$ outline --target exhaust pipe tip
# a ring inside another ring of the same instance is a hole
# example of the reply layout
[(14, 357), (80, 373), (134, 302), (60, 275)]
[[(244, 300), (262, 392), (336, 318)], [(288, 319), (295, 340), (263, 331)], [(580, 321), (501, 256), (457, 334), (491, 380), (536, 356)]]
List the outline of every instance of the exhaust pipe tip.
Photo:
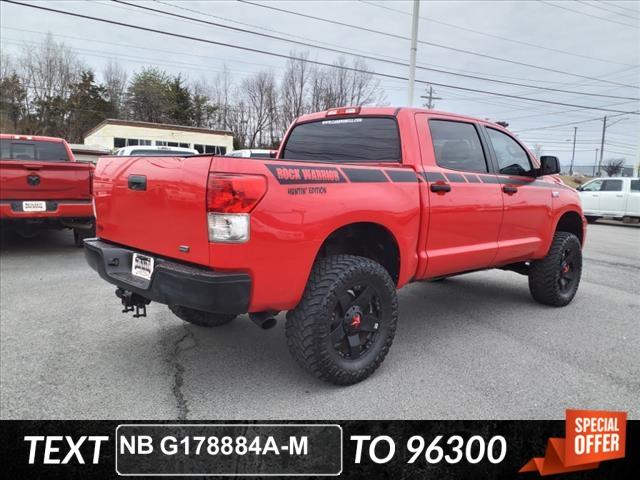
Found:
[(277, 319), (275, 317), (279, 312), (266, 311), (268, 312), (264, 312), (250, 313), (249, 315), (250, 319), (259, 327), (264, 330), (272, 329), (277, 323)]
[(266, 319), (260, 326), (263, 330), (267, 330), (273, 328), (277, 323), (277, 319), (273, 317)]

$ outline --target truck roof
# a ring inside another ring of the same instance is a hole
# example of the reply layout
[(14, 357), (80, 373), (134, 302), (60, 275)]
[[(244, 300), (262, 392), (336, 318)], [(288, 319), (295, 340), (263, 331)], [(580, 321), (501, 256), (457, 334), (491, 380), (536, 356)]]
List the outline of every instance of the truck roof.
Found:
[(640, 177), (632, 177), (618, 176), (615, 176), (611, 177), (597, 177), (591, 178), (587, 181), (598, 180), (639, 180), (640, 178)]
[(66, 141), (62, 138), (56, 137), (40, 136), (34, 135), (14, 134), (10, 134), (0, 133), (0, 139), (24, 140), (31, 141), (44, 141), (61, 143)]
[(401, 111), (407, 111), (410, 113), (427, 113), (433, 115), (440, 115), (459, 118), (459, 119), (486, 124), (489, 124), (503, 130), (504, 127), (493, 122), (486, 120), (459, 114), (423, 108), (388, 106), (384, 107), (338, 107), (323, 111), (303, 115), (297, 118), (296, 123), (321, 119), (326, 117), (329, 111), (347, 108), (359, 108), (359, 112), (353, 115), (372, 115), (395, 116)]

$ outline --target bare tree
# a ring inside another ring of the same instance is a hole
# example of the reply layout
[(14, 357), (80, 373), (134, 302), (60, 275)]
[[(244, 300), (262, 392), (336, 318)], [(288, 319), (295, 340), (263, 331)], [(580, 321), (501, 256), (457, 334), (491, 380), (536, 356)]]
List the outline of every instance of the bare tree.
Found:
[(231, 124), (237, 122), (237, 117), (231, 118), (230, 119), (233, 84), (233, 80), (229, 71), (226, 65), (224, 65), (222, 72), (216, 76), (213, 88), (213, 99), (214, 103), (217, 107), (218, 116), (216, 121), (217, 127), (224, 129), (231, 129)]
[(609, 177), (617, 175), (621, 173), (624, 167), (625, 159), (621, 158), (619, 159), (610, 159), (605, 162), (602, 167)]
[(249, 149), (264, 144), (264, 135), (270, 123), (270, 115), (272, 112), (272, 105), (276, 87), (274, 76), (271, 72), (258, 72), (258, 73), (244, 80), (242, 84), (242, 89), (246, 96), (247, 101), (247, 105), (250, 111), (250, 115), (248, 119), (248, 136), (247, 140)]
[(241, 99), (234, 104), (233, 108), (228, 108), (226, 116), (226, 128), (233, 132), (234, 144), (234, 148), (246, 148), (249, 144), (248, 140), (249, 136), (248, 130), (249, 120), (251, 116), (250, 109), (247, 105), (244, 100)]
[(65, 112), (63, 106), (68, 99), (71, 92), (71, 86), (79, 80), (81, 71), (85, 68), (76, 56), (75, 52), (61, 43), (56, 42), (50, 32), (37, 48), (25, 45), (20, 56), (19, 63), (23, 78), (29, 92), (29, 100), (35, 110), (38, 120), (35, 133), (58, 135), (62, 132), (55, 131), (55, 126), (64, 123)]
[(307, 102), (308, 85), (310, 81), (310, 69), (309, 64), (305, 61), (309, 54), (305, 52), (299, 54), (295, 51), (291, 51), (290, 55), (297, 58), (290, 58), (287, 62), (285, 73), (280, 85), (281, 106), (280, 107), (281, 118), (285, 128), (296, 118), (306, 112)]
[(326, 70), (317, 67), (311, 70), (311, 74), (309, 98), (309, 111), (317, 111), (326, 110), (328, 102), (326, 97), (327, 95), (329, 80)]
[(103, 70), (103, 82), (106, 92), (107, 100), (111, 103), (113, 110), (113, 115), (117, 118), (124, 118), (126, 114), (125, 102), (128, 83), (128, 77), (127, 73), (120, 64), (114, 61), (110, 61)]
[(334, 64), (336, 68), (317, 69), (314, 73), (312, 81), (312, 104), (314, 110), (323, 110), (340, 106), (357, 106), (379, 104), (384, 103), (386, 99), (379, 80), (369, 71), (365, 61), (360, 58), (355, 59), (350, 63), (342, 56)]
[(350, 85), (348, 103), (352, 105), (358, 105), (379, 104), (385, 102), (386, 98), (381, 88), (380, 80), (374, 76), (369, 70), (363, 58), (357, 58), (353, 60), (351, 67), (355, 70), (348, 72), (351, 80)]
[(534, 144), (533, 147), (533, 153), (535, 154), (536, 158), (540, 158), (543, 152), (543, 146), (540, 144)]

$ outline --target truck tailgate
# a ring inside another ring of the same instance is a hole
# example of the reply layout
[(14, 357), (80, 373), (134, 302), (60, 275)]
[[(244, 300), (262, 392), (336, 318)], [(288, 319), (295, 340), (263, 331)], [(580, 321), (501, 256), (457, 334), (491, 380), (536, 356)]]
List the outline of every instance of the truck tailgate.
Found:
[(91, 196), (91, 174), (94, 165), (80, 162), (64, 161), (59, 162), (43, 161), (15, 161), (3, 160), (0, 164), (0, 200), (88, 200)]
[(94, 178), (94, 190), (97, 220), (97, 235), (101, 238), (150, 253), (200, 264), (208, 264), (209, 256), (208, 233), (206, 211), (206, 189), (211, 156), (197, 157), (107, 157), (99, 159)]

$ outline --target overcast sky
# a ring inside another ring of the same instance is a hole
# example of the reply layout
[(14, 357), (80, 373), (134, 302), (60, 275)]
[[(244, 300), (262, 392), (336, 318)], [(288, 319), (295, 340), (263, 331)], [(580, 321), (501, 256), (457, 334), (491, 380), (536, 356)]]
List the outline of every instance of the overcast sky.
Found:
[[(580, 92), (632, 98), (640, 97), (640, 1), (565, 1), (551, 0), (547, 2), (507, 1), (421, 1), (419, 40), (597, 79), (592, 80), (422, 44), (418, 44), (418, 65), (507, 81)], [(285, 65), (285, 59), (166, 36), (33, 9), (3, 2), (1, 6), (2, 54), (16, 55), (24, 43), (41, 41), (46, 31), (78, 52), (79, 56), (99, 73), (112, 58), (132, 73), (145, 65), (154, 65), (193, 80), (215, 77), (225, 64), (236, 80), (266, 68), (281, 76)], [(592, 165), (600, 142), (603, 115), (612, 115), (611, 122), (622, 120), (608, 127), (604, 159), (626, 157), (628, 165), (637, 162), (640, 137), (640, 115), (622, 114), (533, 102), (436, 86), (436, 109), (509, 122), (510, 128), (529, 144), (541, 143), (546, 154), (557, 154), (566, 165), (571, 156), (573, 125), (540, 129), (544, 127), (577, 122), (576, 165)], [(237, 1), (161, 1), (139, 2), (144, 6), (316, 44), (331, 44), (345, 50), (408, 62), (410, 41), (293, 15)], [(284, 41), (269, 39), (155, 13), (108, 1), (75, 1), (30, 2), (48, 7), (284, 54), (297, 47)], [(412, 1), (296, 1), (264, 2), (270, 6), (407, 37), (410, 37)], [(592, 107), (602, 107), (622, 111), (640, 111), (639, 100), (585, 96), (571, 93), (561, 93), (418, 70), (415, 78), (449, 85)], [(407, 81), (381, 79), (389, 105), (407, 104)], [(370, 70), (407, 78), (407, 67), (367, 60)], [(311, 59), (332, 63), (339, 54), (308, 48)], [(417, 84), (415, 105), (421, 105), (424, 86)]]

